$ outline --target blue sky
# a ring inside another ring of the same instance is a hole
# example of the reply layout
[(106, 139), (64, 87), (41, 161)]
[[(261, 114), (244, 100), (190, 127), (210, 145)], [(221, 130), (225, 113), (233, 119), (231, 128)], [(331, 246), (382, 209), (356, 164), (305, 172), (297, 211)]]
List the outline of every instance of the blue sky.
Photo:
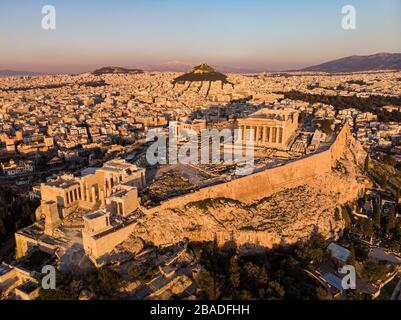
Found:
[[(106, 65), (137, 66), (151, 64), (163, 64), (174, 60), (192, 64), (204, 62), (216, 65), (265, 70), (277, 70), (301, 67), (355, 54), (370, 54), (380, 52), (401, 52), (401, 1), (397, 0), (206, 0), (199, 1), (183, 0), (45, 0), (0, 0), (0, 69), (9, 69), (60, 72), (74, 72), (83, 71)], [(47, 4), (54, 5), (57, 11), (57, 30), (45, 32), (41, 27), (41, 7)], [(355, 5), (357, 16), (357, 30), (346, 31), (341, 28), (341, 7), (348, 4)]]

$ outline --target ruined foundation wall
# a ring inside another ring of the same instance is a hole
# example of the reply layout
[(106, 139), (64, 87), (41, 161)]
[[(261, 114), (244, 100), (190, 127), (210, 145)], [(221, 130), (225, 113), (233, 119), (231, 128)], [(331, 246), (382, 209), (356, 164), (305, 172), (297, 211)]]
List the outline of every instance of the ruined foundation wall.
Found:
[(33, 239), (23, 234), (16, 232), (15, 235), (16, 246), (15, 257), (17, 259), (24, 257), (29, 251), (31, 248), (36, 247), (45, 252), (50, 253), (48, 254), (53, 254), (57, 247), (56, 245), (52, 245), (44, 242), (39, 239)]

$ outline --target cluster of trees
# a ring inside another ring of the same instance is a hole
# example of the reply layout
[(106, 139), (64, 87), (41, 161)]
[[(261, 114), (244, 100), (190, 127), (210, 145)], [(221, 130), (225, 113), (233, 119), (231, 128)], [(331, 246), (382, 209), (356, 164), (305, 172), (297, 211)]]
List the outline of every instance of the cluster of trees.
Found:
[[(384, 235), (384, 238), (398, 239), (398, 225), (396, 215), (396, 207), (389, 205), (387, 208), (387, 215), (383, 216), (381, 207), (377, 203), (373, 202), (373, 212), (372, 216), (368, 219), (354, 219), (352, 213), (352, 209), (349, 205), (345, 205), (342, 209), (342, 218), (344, 219), (347, 229), (362, 234), (365, 238), (369, 239), (376, 234), (379, 235)], [(334, 217), (339, 217), (339, 213), (335, 212)], [(358, 204), (357, 209), (360, 209), (361, 204)]]
[(344, 241), (345, 246), (350, 250), (351, 254), (348, 263), (353, 264), (355, 260), (360, 261), (365, 261), (368, 257), (368, 251), (365, 245), (351, 237), (351, 231), (361, 233), (365, 237), (369, 239), (374, 233), (374, 224), (372, 220), (368, 219), (354, 219), (353, 211), (357, 209), (359, 204), (355, 202), (353, 203), (348, 203), (340, 207), (340, 209), (336, 208), (334, 215), (335, 220), (342, 219), (345, 223), (345, 227), (343, 236), (341, 241)]
[(39, 205), (39, 201), (35, 200), (31, 200), (27, 198), (21, 197), (15, 197), (10, 189), (0, 188), (0, 203), (2, 203), (0, 206), (0, 242), (4, 241), (10, 237), (18, 230), (33, 223), (35, 220), (35, 213), (36, 209)]
[(353, 84), (364, 85), (367, 83), (363, 80), (350, 80), (346, 82), (349, 84)]
[(119, 275), (116, 272), (104, 267), (100, 269), (94, 269), (81, 276), (67, 273), (63, 273), (59, 271), (56, 272), (56, 289), (50, 289), (48, 290), (40, 289), (39, 300), (78, 300), (83, 291), (85, 291), (93, 298), (98, 300), (109, 299), (116, 299), (116, 291), (121, 287), (121, 280)]
[(369, 252), (365, 245), (359, 242), (353, 242), (351, 240), (349, 244), (350, 256), (347, 262), (352, 265), (354, 265), (355, 261), (363, 262), (367, 260), (369, 256)]
[(378, 263), (374, 262), (369, 262), (365, 264), (364, 269), (363, 277), (369, 282), (374, 282), (385, 279), (388, 272), (387, 267), (383, 264)]
[(373, 214), (370, 219), (360, 219), (355, 222), (353, 227), (367, 238), (371, 238), (373, 236), (377, 236), (382, 241), (383, 245), (395, 252), (401, 252), (401, 221), (397, 219), (396, 214), (396, 210), (395, 206), (390, 205), (386, 207), (386, 215), (382, 215), (382, 208), (376, 203), (374, 203), (373, 208)]
[(332, 126), (332, 122), (328, 119), (322, 119), (324, 120), (319, 120), (318, 123), (320, 126), (321, 131), (327, 135), (328, 136), (330, 136), (331, 135), (333, 131)]
[(306, 269), (310, 263), (323, 261), (326, 257), (327, 241), (320, 235), (316, 235), (305, 241), (299, 241), (296, 245), (284, 247), (275, 247), (267, 253), (244, 256), (238, 256), (236, 247), (234, 243), (228, 243), (221, 249), (217, 247), (216, 243), (210, 243), (197, 248), (203, 268), (197, 278), (198, 289), (197, 296), (201, 299), (280, 299), (330, 299), (326, 290), (307, 274)]
[(391, 166), (396, 167), (397, 165), (397, 161), (390, 155), (384, 155), (382, 160), (383, 162), (384, 163)]
[(352, 209), (349, 204), (345, 204), (345, 205), (341, 207), (341, 216), (344, 221), (346, 230), (347, 230), (351, 229), (352, 223)]
[[(382, 158), (382, 162), (387, 165), (392, 167), (397, 170), (396, 173), (398, 177), (401, 177), (401, 163), (400, 163), (394, 159), (391, 155), (384, 155)], [(399, 194), (400, 189), (398, 188), (396, 188), (397, 194), (394, 194), (399, 197), (400, 197), (400, 192)], [(389, 175), (391, 178), (391, 173)]]
[(356, 221), (355, 227), (368, 239), (372, 237), (374, 233), (373, 222), (371, 219), (360, 219)]
[(396, 162), (389, 154), (384, 156), (377, 159), (364, 160), (369, 162), (367, 166), (365, 164), (365, 173), (374, 184), (375, 186), (379, 186), (384, 190), (394, 195), (394, 197), (398, 197), (400, 195), (401, 183), (401, 165)]
[(318, 103), (322, 103), (334, 106), (338, 110), (350, 108), (355, 108), (363, 112), (371, 112), (378, 115), (379, 120), (385, 122), (394, 121), (401, 122), (401, 112), (394, 111), (390, 112), (382, 109), (383, 106), (390, 105), (401, 105), (401, 97), (381, 96), (371, 96), (367, 98), (362, 98), (355, 96), (334, 96), (304, 93), (297, 91), (283, 92), (285, 98), (293, 100), (302, 100), (311, 104)]
[(398, 222), (391, 216), (386, 225), (386, 236), (383, 240), (383, 244), (390, 249), (395, 252), (401, 252), (401, 223), (399, 220)]
[[(396, 212), (400, 210), (399, 205), (387, 205), (386, 210), (386, 215), (382, 214), (383, 208), (379, 205), (377, 200), (373, 199), (366, 199), (372, 201), (373, 207), (373, 214), (370, 219), (359, 223), (358, 228), (365, 236), (370, 237), (374, 234), (378, 236), (383, 242), (385, 246), (395, 251), (400, 252), (401, 250), (401, 221), (397, 221)], [(394, 199), (397, 202), (400, 197), (401, 179), (401, 174), (400, 165), (389, 155), (384, 156), (381, 162), (371, 159), (368, 154), (365, 159), (364, 166), (365, 173), (375, 184), (379, 186), (387, 192), (389, 197)], [(364, 201), (359, 205), (362, 207)]]

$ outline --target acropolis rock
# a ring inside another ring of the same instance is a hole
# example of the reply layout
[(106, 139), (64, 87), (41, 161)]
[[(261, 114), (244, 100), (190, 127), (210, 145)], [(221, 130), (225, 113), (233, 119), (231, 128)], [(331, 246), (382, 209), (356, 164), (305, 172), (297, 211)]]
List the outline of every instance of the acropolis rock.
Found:
[[(341, 163), (346, 170), (346, 173), (334, 170), (319, 176), (310, 183), (275, 193), (251, 204), (245, 204), (237, 200), (225, 198), (208, 199), (189, 203), (178, 208), (164, 209), (152, 214), (142, 223), (137, 225), (133, 234), (140, 238), (157, 246), (178, 243), (186, 238), (192, 241), (212, 241), (216, 237), (221, 244), (233, 238), (238, 246), (248, 244), (266, 247), (281, 243), (293, 243), (300, 239), (308, 237), (316, 231), (328, 238), (337, 236), (344, 227), (344, 222), (340, 219), (335, 219), (334, 214), (335, 210), (339, 205), (354, 201), (357, 197), (359, 191), (365, 187), (360, 181), (354, 155), (348, 149)], [(356, 156), (357, 160), (363, 158), (363, 154)]]

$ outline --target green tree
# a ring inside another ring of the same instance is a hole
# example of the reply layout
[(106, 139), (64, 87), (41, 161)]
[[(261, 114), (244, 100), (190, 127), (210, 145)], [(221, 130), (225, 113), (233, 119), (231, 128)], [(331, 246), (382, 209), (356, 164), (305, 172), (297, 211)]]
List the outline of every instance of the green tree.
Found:
[(212, 264), (213, 272), (213, 284), (214, 292), (213, 296), (216, 297), (217, 297), (217, 279), (218, 261), (218, 257), (220, 254), (220, 252), (217, 239), (217, 235), (215, 233), (215, 236), (213, 242), (212, 260), (213, 260)]
[(386, 233), (388, 234), (394, 227), (395, 229), (396, 223), (396, 215), (395, 208), (393, 207), (391, 207), (388, 214), (387, 221), (385, 228)]
[(332, 124), (331, 120), (327, 119), (324, 119), (320, 121), (320, 128), (322, 132), (328, 135), (328, 136), (332, 134), (333, 130), (332, 129)]
[(250, 300), (254, 299), (253, 294), (246, 290), (241, 290), (240, 294), (239, 295), (239, 299), (242, 300)]
[(366, 237), (370, 238), (373, 234), (373, 224), (372, 220), (368, 219), (361, 219), (359, 223), (360, 229), (363, 235)]
[(285, 291), (283, 287), (278, 282), (274, 281), (273, 281), (269, 283), (267, 293), (270, 299), (276, 300), (280, 300), (284, 299), (285, 295)]
[(326, 246), (327, 248), (327, 243), (324, 237), (320, 234), (319, 234), (306, 241), (300, 241), (296, 244), (295, 251), (294, 251), (297, 258), (305, 264), (308, 264), (313, 261), (316, 262), (321, 262), (325, 254)]
[(374, 217), (373, 218), (375, 227), (379, 229), (381, 228), (381, 210), (379, 205), (378, 204), (374, 204), (373, 209), (374, 213)]
[(260, 272), (260, 270), (258, 266), (251, 262), (246, 262), (244, 266), (244, 273), (247, 280), (247, 281), (254, 282), (255, 282)]
[(383, 158), (383, 162), (388, 165), (393, 166), (393, 167), (396, 166), (397, 162), (391, 155), (385, 155)]
[(354, 245), (351, 243), (349, 248), (350, 254), (347, 261), (348, 264), (353, 265), (355, 263), (356, 255)]
[(107, 268), (102, 268), (100, 269), (96, 269), (90, 272), (86, 275), (86, 279), (88, 287), (91, 291), (95, 293), (98, 298), (105, 298), (112, 297), (116, 291), (121, 285), (120, 276), (116, 272), (111, 270)]
[(369, 154), (367, 154), (364, 162), (364, 168), (365, 172), (369, 172), (369, 167), (370, 161)]
[(347, 207), (342, 207), (341, 214), (342, 212), (342, 217), (345, 223), (345, 227), (348, 229), (349, 229), (351, 225), (351, 221), (350, 214), (348, 212)]
[(240, 273), (237, 259), (234, 255), (230, 260), (229, 275), (230, 273), (230, 283), (233, 288), (238, 288), (240, 285)]
[(259, 287), (263, 287), (267, 285), (269, 281), (269, 278), (265, 267), (262, 267), (256, 281), (256, 283)]
[(340, 213), (338, 208), (335, 208), (334, 217), (335, 221), (340, 221), (341, 219)]
[(38, 300), (77, 300), (79, 296), (80, 288), (82, 284), (78, 280), (73, 280), (71, 275), (65, 274), (58, 270), (56, 270), (56, 274), (57, 284), (56, 289), (51, 289), (47, 290), (40, 288)]
[(400, 193), (400, 189), (397, 188), (395, 191), (395, 194), (394, 194), (396, 202), (398, 202), (400, 198), (401, 194)]
[(354, 247), (353, 245), (355, 252), (355, 256), (358, 261), (363, 261), (367, 259), (368, 257), (368, 251), (362, 244), (356, 243), (355, 243)]
[(374, 282), (385, 279), (386, 276), (388, 271), (387, 270), (386, 266), (379, 263), (371, 262), (370, 262), (365, 265), (365, 269), (364, 276), (368, 282)]
[(215, 277), (214, 277), (206, 270), (202, 269), (199, 273), (196, 279), (197, 285), (198, 294), (201, 299), (208, 300), (215, 300), (218, 298), (216, 293), (217, 293), (215, 282)]

